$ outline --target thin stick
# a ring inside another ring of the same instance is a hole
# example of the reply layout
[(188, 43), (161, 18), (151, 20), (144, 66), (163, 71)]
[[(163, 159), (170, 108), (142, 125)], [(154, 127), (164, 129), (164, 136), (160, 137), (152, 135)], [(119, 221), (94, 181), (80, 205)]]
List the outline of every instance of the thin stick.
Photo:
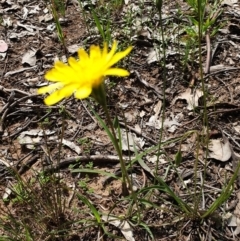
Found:
[(209, 74), (210, 70), (211, 60), (211, 47), (210, 36), (209, 31), (207, 31), (206, 36), (207, 53), (207, 55), (206, 64), (204, 72), (205, 74)]

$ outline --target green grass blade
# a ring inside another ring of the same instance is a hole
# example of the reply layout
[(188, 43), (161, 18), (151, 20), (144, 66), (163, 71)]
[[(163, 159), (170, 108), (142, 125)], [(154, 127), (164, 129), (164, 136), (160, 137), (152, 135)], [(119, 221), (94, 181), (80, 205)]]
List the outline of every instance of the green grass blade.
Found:
[(85, 197), (81, 195), (77, 194), (77, 197), (87, 206), (88, 206), (91, 211), (91, 212), (94, 216), (98, 224), (101, 224), (101, 220), (99, 212), (97, 210), (93, 204)]
[(147, 232), (151, 238), (151, 240), (155, 240), (153, 234), (150, 229), (147, 225), (148, 224), (146, 224), (142, 222), (140, 222), (140, 226), (142, 226)]
[(193, 212), (193, 210), (183, 201), (182, 200), (182, 199), (177, 196), (172, 190), (161, 178), (156, 176), (155, 178), (157, 179), (160, 184), (164, 187), (163, 190), (166, 193), (172, 197), (178, 204), (182, 210), (183, 211), (188, 214)]
[(210, 207), (201, 217), (202, 218), (203, 218), (207, 217), (215, 212), (217, 208), (218, 208), (228, 199), (232, 192), (234, 188), (233, 187), (235, 181), (238, 177), (240, 168), (240, 162), (238, 159), (238, 163), (239, 163), (234, 173), (234, 174), (230, 180), (227, 186), (223, 190), (218, 198), (214, 201)]
[(114, 120), (113, 124), (115, 129), (117, 129), (118, 138), (119, 142), (119, 147), (122, 155), (122, 138), (120, 126), (119, 121), (117, 117), (117, 115), (114, 119)]
[(98, 17), (97, 16), (94, 11), (92, 11), (92, 15), (93, 17), (98, 30), (104, 41), (106, 41), (106, 39), (104, 31)]

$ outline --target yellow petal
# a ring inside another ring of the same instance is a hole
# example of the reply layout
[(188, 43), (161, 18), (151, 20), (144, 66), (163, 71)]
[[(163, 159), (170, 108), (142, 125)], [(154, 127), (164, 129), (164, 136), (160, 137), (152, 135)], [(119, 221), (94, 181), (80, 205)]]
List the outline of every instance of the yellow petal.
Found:
[(107, 54), (106, 58), (106, 62), (109, 62), (112, 58), (115, 52), (116, 52), (117, 46), (117, 42), (115, 41), (114, 40), (111, 51)]
[(101, 57), (101, 51), (99, 46), (92, 45), (90, 48), (90, 59), (93, 60), (100, 59)]
[(78, 55), (81, 62), (87, 61), (89, 58), (88, 54), (87, 53), (84, 49), (83, 50), (82, 48), (78, 50)]
[(72, 71), (71, 67), (70, 67), (66, 64), (62, 63), (64, 62), (59, 61), (55, 62), (54, 67), (54, 68), (47, 72), (47, 74), (45, 76), (49, 73), (59, 73), (64, 76), (65, 74), (66, 76), (66, 71)]
[(79, 64), (77, 63), (79, 63), (75, 58), (71, 57), (68, 59), (68, 64), (77, 72), (79, 69)]
[(50, 93), (56, 90), (57, 89), (62, 87), (64, 85), (61, 83), (54, 83), (56, 84), (51, 84), (51, 85), (39, 88), (37, 92), (39, 93), (37, 94), (43, 94)]
[(59, 95), (66, 97), (68, 97), (72, 95), (76, 90), (79, 85), (80, 84), (73, 84), (75, 83), (67, 85), (66, 85), (63, 87), (58, 91)]
[(66, 63), (65, 65), (64, 63), (60, 61), (56, 61), (54, 65), (54, 68), (58, 69), (56, 70), (61, 70), (61, 69), (66, 67)]
[(105, 76), (111, 75), (116, 76), (122, 77), (129, 76), (129, 72), (127, 70), (119, 68), (109, 68), (111, 69), (107, 69), (104, 73)]
[(107, 68), (111, 67), (112, 66), (126, 56), (131, 52), (132, 48), (132, 46), (128, 47), (126, 50), (116, 53), (112, 58), (107, 64)]
[(44, 99), (45, 104), (49, 106), (53, 105), (57, 103), (66, 97), (63, 95), (59, 95), (59, 92), (57, 91), (53, 93)]
[(90, 86), (85, 86), (81, 88), (80, 88), (75, 92), (74, 96), (79, 99), (84, 99), (88, 97), (89, 97), (90, 93), (91, 95), (92, 89)]
[(44, 77), (48, 80), (54, 82), (61, 82), (65, 84), (69, 83), (70, 82), (75, 80), (76, 76), (76, 72), (70, 67), (65, 65), (61, 70), (54, 68), (46, 73)]
[[(112, 44), (112, 49), (108, 52), (108, 46), (105, 42), (102, 49), (98, 46), (93, 45), (90, 47), (89, 54), (83, 49), (78, 50), (79, 61), (71, 57), (68, 60), (68, 64), (58, 61), (54, 64), (54, 68), (47, 72), (45, 76), (46, 79), (55, 83), (45, 87), (39, 89), (38, 92), (40, 94), (44, 94), (50, 92), (52, 93), (44, 100), (47, 105), (52, 105), (70, 96), (74, 93), (75, 97), (81, 99), (87, 98), (90, 94), (95, 95), (95, 89), (98, 89), (102, 83), (104, 78), (102, 77), (109, 75), (122, 76), (122, 77), (130, 75), (127, 70), (119, 68), (110, 68), (120, 60), (130, 53), (133, 47), (128, 47), (126, 50), (116, 53), (117, 47), (117, 43), (115, 40)], [(99, 101), (98, 96), (95, 100)]]

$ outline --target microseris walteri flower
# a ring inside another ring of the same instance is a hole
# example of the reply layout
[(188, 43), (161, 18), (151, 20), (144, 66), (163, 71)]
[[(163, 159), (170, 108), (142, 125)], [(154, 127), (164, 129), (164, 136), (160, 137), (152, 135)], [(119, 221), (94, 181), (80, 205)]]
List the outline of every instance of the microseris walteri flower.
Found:
[(54, 65), (54, 67), (45, 74), (45, 79), (53, 83), (47, 86), (38, 89), (38, 94), (44, 94), (49, 93), (49, 94), (44, 101), (46, 105), (53, 105), (64, 99), (69, 97), (74, 93), (75, 98), (82, 99), (89, 97), (91, 94), (99, 102), (101, 102), (101, 95), (104, 94), (104, 77), (109, 76), (125, 77), (129, 75), (128, 71), (121, 68), (111, 67), (126, 56), (131, 52), (132, 48), (131, 46), (123, 51), (117, 52), (117, 42), (114, 41), (111, 49), (108, 53), (108, 47), (106, 43), (104, 43), (103, 49), (95, 45), (90, 46), (89, 54), (82, 48), (78, 50), (78, 59), (71, 57), (68, 60), (68, 65), (58, 60)]

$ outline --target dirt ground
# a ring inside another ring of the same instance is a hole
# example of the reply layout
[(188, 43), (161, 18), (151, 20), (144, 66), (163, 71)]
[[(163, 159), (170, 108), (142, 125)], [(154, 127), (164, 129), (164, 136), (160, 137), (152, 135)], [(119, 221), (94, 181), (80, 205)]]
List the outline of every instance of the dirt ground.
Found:
[[(216, 35), (210, 38), (211, 56), (210, 69), (203, 74), (207, 99), (206, 115), (208, 120), (208, 126), (204, 121), (203, 94), (197, 46), (183, 44), (186, 34), (180, 26), (189, 22), (183, 14), (179, 14), (179, 9), (184, 12), (190, 11), (185, 2), (177, 1), (163, 4), (163, 25), (166, 43), (166, 66), (157, 60), (163, 56), (159, 17), (152, 1), (139, 2), (131, 0), (111, 12), (111, 24), (110, 29), (112, 37), (122, 43), (124, 48), (130, 44), (134, 46), (132, 53), (121, 64), (132, 73), (126, 78), (111, 78), (106, 80), (107, 86), (108, 104), (113, 116), (117, 116), (126, 142), (126, 131), (131, 132), (130, 152), (126, 143), (123, 147), (124, 156), (134, 158), (134, 145), (140, 153), (159, 143), (163, 105), (166, 107), (162, 138), (161, 153), (157, 169), (158, 176), (163, 178), (176, 194), (185, 201), (193, 205), (194, 201), (190, 194), (196, 186), (200, 198), (199, 205), (203, 212), (220, 194), (222, 189), (226, 186), (238, 164), (240, 149), (240, 105), (239, 101), (240, 95), (240, 4), (236, 1), (226, 1), (218, 6), (221, 12), (216, 24), (221, 26)], [(37, 89), (45, 84), (44, 75), (57, 58), (63, 61), (70, 56), (76, 56), (76, 50), (80, 47), (87, 49), (93, 44), (102, 44), (102, 39), (96, 28), (90, 9), (94, 8), (97, 14), (101, 9), (99, 0), (95, 4), (84, 0), (85, 16), (77, 1), (67, 1), (65, 15), (61, 20), (66, 48), (59, 41), (49, 9), (45, 1), (11, 0), (1, 0), (0, 11), (2, 22), (0, 29), (0, 107), (1, 118), (0, 125), (0, 176), (1, 180), (0, 193), (1, 198), (6, 192), (6, 188), (16, 181), (14, 176), (7, 170), (10, 164), (28, 184), (37, 173), (45, 169), (51, 170), (56, 167), (66, 191), (63, 195), (67, 204), (65, 220), (85, 220), (93, 218), (89, 211), (77, 197), (77, 193), (85, 195), (100, 212), (120, 216), (128, 213), (129, 202), (121, 197), (121, 181), (105, 177), (107, 176), (76, 171), (80, 169), (91, 169), (114, 173), (118, 173), (120, 169), (118, 158), (108, 137), (84, 101), (77, 100), (72, 97), (52, 107), (44, 106), (43, 97), (36, 94)], [(226, 204), (210, 217), (203, 221), (179, 213), (175, 202), (161, 191), (155, 191), (150, 199), (160, 208), (142, 208), (142, 220), (150, 228), (155, 240), (240, 240), (237, 221), (230, 223), (229, 216), (238, 218), (238, 193), (240, 183), (236, 182), (232, 193)], [(154, 183), (150, 171), (156, 171), (157, 148), (142, 157), (146, 167), (136, 161), (130, 170), (137, 191)], [(72, 232), (67, 238), (57, 240), (100, 240), (98, 227), (84, 224), (71, 225)], [(143, 225), (132, 226), (134, 239), (138, 241), (152, 240)], [(203, 67), (207, 66), (207, 42), (203, 37), (201, 48)], [(174, 163), (178, 150), (181, 150), (182, 159), (180, 165), (174, 169), (169, 163)], [(123, 238), (121, 230), (109, 223), (108, 231)], [(103, 111), (91, 98), (89, 101), (97, 113), (104, 119)], [(213, 146), (207, 148), (203, 140), (207, 132)], [(15, 213), (21, 213), (22, 205), (10, 205)], [(131, 8), (132, 19), (124, 18)], [(2, 209), (6, 209), (7, 204), (0, 200)], [(204, 156), (208, 148), (210, 153), (206, 161)], [(105, 240), (121, 240), (109, 237)], [(73, 212), (74, 208), (84, 212)], [(4, 49), (6, 42), (8, 49)], [(188, 187), (189, 193), (183, 183)]]

